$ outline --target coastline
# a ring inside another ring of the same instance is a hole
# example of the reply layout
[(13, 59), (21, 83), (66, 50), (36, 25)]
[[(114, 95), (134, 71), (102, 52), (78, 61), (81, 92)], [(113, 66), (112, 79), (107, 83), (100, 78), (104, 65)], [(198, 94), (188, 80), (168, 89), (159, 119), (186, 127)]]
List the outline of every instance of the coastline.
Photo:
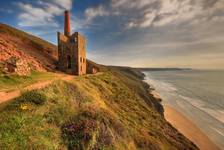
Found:
[(182, 114), (176, 110), (172, 107), (167, 105), (163, 105), (164, 109), (164, 115), (166, 120), (173, 126), (178, 130), (185, 136), (198, 146), (201, 150), (220, 150), (202, 131), (190, 120)]
[[(175, 128), (181, 133), (195, 144), (201, 150), (220, 150), (220, 148), (213, 143), (194, 123), (180, 112), (175, 109), (171, 106), (163, 104), (164, 112), (164, 116), (167, 121)], [(160, 102), (162, 101), (161, 96), (160, 98), (159, 93), (157, 93), (155, 89), (150, 89), (150, 91), (149, 93), (156, 99)]]

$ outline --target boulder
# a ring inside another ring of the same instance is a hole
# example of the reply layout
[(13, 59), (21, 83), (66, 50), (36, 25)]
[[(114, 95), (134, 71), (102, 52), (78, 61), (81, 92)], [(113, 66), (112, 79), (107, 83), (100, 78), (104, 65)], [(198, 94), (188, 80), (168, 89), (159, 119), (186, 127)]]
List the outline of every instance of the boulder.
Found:
[(24, 60), (20, 58), (16, 57), (13, 56), (6, 60), (5, 64), (5, 68), (4, 70), (8, 73), (12, 73), (16, 74), (20, 76), (29, 76), (31, 73), (31, 68), (30, 68), (28, 63)]

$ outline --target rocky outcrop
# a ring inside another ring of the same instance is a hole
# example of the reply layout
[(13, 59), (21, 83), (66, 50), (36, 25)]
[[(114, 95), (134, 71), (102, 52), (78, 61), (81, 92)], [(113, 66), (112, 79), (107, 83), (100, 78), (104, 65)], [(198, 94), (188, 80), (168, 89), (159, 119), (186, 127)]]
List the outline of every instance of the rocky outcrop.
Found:
[(53, 70), (55, 69), (55, 65), (57, 60), (57, 47), (52, 44), (37, 37), (31, 35), (22, 31), (16, 29), (3, 24), (0, 24), (0, 62), (4, 62), (11, 57), (14, 57), (21, 58), (28, 63), (29, 63), (32, 70), (42, 71)]
[(5, 69), (5, 72), (9, 73), (13, 73), (18, 75), (21, 76), (29, 76), (31, 74), (31, 70), (28, 63), (24, 60), (20, 58), (14, 57), (10, 57), (10, 58), (6, 60), (5, 66), (4, 71)]

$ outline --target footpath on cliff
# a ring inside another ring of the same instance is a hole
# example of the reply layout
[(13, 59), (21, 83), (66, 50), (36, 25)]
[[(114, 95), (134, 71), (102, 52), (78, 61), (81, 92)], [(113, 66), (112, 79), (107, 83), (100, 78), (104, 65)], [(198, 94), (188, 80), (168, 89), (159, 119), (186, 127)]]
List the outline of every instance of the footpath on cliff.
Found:
[(0, 104), (1, 104), (5, 102), (9, 101), (17, 97), (21, 96), (22, 92), (25, 91), (30, 91), (32, 90), (41, 89), (47, 86), (57, 80), (69, 81), (73, 79), (74, 77), (75, 79), (75, 76), (62, 74), (58, 74), (54, 79), (45, 81), (40, 81), (36, 83), (30, 85), (20, 89), (7, 92), (7, 91), (0, 92)]

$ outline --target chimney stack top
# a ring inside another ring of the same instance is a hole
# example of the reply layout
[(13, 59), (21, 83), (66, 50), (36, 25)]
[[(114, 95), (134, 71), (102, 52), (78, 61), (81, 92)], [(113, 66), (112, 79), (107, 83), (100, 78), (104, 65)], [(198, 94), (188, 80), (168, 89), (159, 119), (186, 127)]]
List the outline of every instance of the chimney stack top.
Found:
[(64, 15), (65, 13), (64, 27), (64, 35), (69, 36), (70, 36), (70, 29), (71, 31), (70, 24), (70, 12), (67, 10), (66, 9)]

